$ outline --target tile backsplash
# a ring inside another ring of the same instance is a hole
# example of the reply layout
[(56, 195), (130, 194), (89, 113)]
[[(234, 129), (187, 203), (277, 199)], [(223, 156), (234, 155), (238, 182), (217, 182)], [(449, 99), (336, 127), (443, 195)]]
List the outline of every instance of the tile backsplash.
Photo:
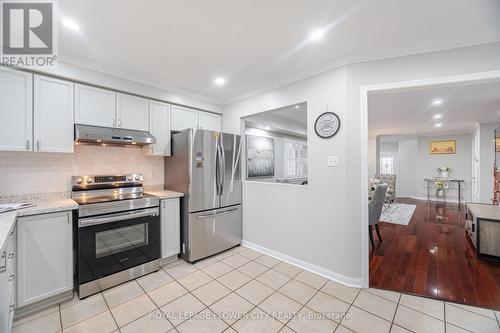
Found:
[(133, 173), (143, 173), (145, 187), (157, 187), (164, 183), (164, 157), (157, 157), (145, 156), (142, 149), (135, 148), (76, 145), (74, 154), (52, 153), (17, 152), (0, 152), (0, 196), (19, 195), (38, 193), (61, 192), (71, 192), (71, 176), (78, 175), (87, 175)]

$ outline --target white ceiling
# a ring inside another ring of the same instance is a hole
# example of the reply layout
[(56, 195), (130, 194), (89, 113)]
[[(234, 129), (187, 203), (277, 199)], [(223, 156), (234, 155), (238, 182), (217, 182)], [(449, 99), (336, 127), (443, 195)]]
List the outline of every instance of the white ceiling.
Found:
[[(173, 91), (186, 91), (193, 95), (222, 104), (308, 76), (345, 63), (492, 42), (500, 40), (500, 1), (492, 0), (279, 0), (262, 1), (252, 0), (164, 0), (138, 1), (107, 0), (60, 0), (58, 4), (61, 16), (75, 20), (82, 29), (76, 33), (60, 27), (59, 49), (62, 60)], [(309, 33), (317, 28), (328, 29), (322, 41), (309, 42)], [(221, 87), (214, 86), (213, 79), (217, 76), (227, 77), (227, 84)]]
[[(483, 123), (500, 122), (500, 81), (492, 81), (430, 86), (407, 89), (400, 89), (387, 92), (370, 93), (368, 102), (369, 136), (373, 138), (381, 135), (402, 136), (433, 135), (459, 133), (467, 132), (472, 130), (476, 122)], [(437, 99), (443, 100), (442, 104), (438, 106), (432, 105), (432, 101)], [(442, 119), (437, 120), (432, 117), (437, 114), (442, 115)], [(436, 128), (435, 123), (441, 123), (442, 127)]]

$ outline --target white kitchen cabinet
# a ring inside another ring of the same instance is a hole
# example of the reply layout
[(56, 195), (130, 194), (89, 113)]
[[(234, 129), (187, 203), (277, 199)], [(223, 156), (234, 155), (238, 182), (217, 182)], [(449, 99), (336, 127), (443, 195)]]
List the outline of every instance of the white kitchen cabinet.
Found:
[(199, 123), (198, 128), (203, 129), (214, 131), (221, 131), (222, 124), (221, 123), (221, 116), (216, 114), (204, 112), (199, 112)]
[(163, 199), (160, 204), (161, 230), (161, 258), (167, 258), (176, 255), (180, 253), (180, 205), (179, 198), (173, 198), (169, 199)]
[(17, 306), (21, 307), (73, 290), (73, 259), (72, 236), (72, 212), (59, 212), (54, 213), (23, 217), (17, 218), (17, 252), (18, 256), (17, 273)]
[(75, 123), (89, 125), (112, 127), (116, 125), (116, 93), (113, 91), (80, 84), (75, 84)]
[(33, 75), (25, 72), (0, 67), (0, 150), (17, 151), (31, 151), (33, 147), (32, 106), (33, 99), (32, 94)]
[(74, 83), (44, 76), (34, 75), (34, 151), (43, 152), (61, 152), (72, 153), (74, 149)]
[(117, 93), (116, 98), (116, 118), (117, 120), (116, 125), (121, 128), (136, 130), (149, 131), (149, 100), (134, 96), (121, 93)]
[(14, 316), (14, 312), (16, 305), (16, 261), (16, 255), (15, 238), (16, 233), (15, 228), (7, 237), (4, 250), (1, 254), (0, 263), (0, 332), (11, 332), (11, 329)]
[(172, 126), (172, 130), (179, 131), (190, 128), (198, 128), (198, 111), (196, 110), (178, 106), (172, 106), (172, 120), (171, 122)]
[(171, 116), (171, 108), (169, 104), (154, 101), (150, 101), (149, 113), (150, 125), (150, 132), (156, 139), (158, 143), (145, 147), (148, 155), (163, 156), (171, 156), (171, 126), (170, 122)]

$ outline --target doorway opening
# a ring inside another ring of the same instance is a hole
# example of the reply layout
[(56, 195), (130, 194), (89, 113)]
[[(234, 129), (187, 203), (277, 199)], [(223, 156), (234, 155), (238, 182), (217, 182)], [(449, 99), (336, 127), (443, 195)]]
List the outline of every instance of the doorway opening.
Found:
[(483, 238), (469, 229), (478, 229), (474, 207), (483, 207), (500, 211), (496, 198), (496, 165), (496, 129), (500, 127), (500, 75), (494, 73), (476, 76), (434, 80), (417, 83), (380, 85), (364, 88), (367, 117), (367, 162), (365, 171), (368, 176), (367, 205), (365, 225), (367, 229), (378, 227), (380, 238), (374, 231), (371, 242), (368, 236), (362, 240), (367, 243), (366, 282), (371, 287), (419, 295), (452, 302), (500, 309), (500, 250), (489, 243), (500, 244), (500, 219), (497, 225), (483, 225)]

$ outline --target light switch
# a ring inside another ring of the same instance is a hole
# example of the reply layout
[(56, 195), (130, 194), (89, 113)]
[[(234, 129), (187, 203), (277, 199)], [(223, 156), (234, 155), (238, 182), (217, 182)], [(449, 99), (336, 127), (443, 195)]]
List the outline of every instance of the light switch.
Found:
[(338, 156), (328, 156), (328, 164), (327, 162), (328, 167), (335, 167), (339, 166), (339, 161)]

